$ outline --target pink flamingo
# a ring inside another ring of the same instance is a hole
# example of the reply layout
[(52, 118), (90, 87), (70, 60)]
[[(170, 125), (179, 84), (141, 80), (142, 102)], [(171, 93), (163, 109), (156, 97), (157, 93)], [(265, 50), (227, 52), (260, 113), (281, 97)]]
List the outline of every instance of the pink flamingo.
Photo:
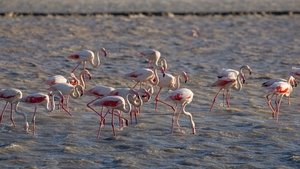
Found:
[[(242, 83), (245, 83), (245, 75), (243, 72), (243, 70), (247, 70), (251, 76), (252, 70), (249, 65), (245, 65), (240, 68), (240, 71), (239, 71), (232, 69), (222, 69), (222, 70), (217, 77), (218, 77), (218, 80), (211, 85), (213, 87), (218, 87), (220, 88), (213, 100), (210, 110), (211, 111), (215, 102), (217, 97), (222, 89), (223, 91), (224, 89), (223, 96), (223, 101), (224, 103), (224, 98), (226, 99), (226, 103), (229, 108), (230, 106), (229, 102), (230, 94), (230, 89), (232, 88), (239, 91), (242, 89)], [(225, 96), (225, 92), (226, 90), (226, 94)]]
[(159, 90), (155, 98), (155, 110), (157, 110), (157, 106), (158, 102), (160, 102), (164, 104), (167, 104), (163, 101), (159, 100), (159, 96), (162, 89), (163, 88), (167, 88), (171, 90), (174, 90), (179, 88), (180, 86), (180, 80), (183, 76), (185, 84), (188, 80), (188, 77), (186, 73), (187, 72), (182, 71), (181, 74), (174, 76), (168, 73), (164, 73), (164, 75), (160, 74), (159, 77), (159, 83), (156, 85), (159, 86)]
[[(111, 124), (113, 132), (114, 137), (115, 136), (114, 121), (114, 110), (117, 110), (117, 116), (119, 117), (119, 121), (121, 121), (121, 112), (131, 113), (131, 104), (128, 104), (126, 105), (129, 107), (125, 108), (126, 102), (128, 103), (128, 95), (127, 95), (125, 100), (123, 97), (119, 96), (106, 96), (102, 98), (98, 99), (88, 105), (93, 106), (102, 106), (107, 108), (108, 110), (106, 114), (102, 117), (100, 118), (101, 120), (100, 124), (103, 124), (103, 122), (107, 114), (110, 112), (112, 116), (111, 119)], [(101, 131), (102, 125), (100, 125), (99, 128), (97, 136), (98, 139)], [(99, 114), (101, 113), (96, 113)]]
[[(262, 82), (262, 87), (263, 87), (267, 88), (271, 86), (276, 82), (287, 82), (287, 80), (285, 79), (277, 78), (275, 79), (270, 79), (266, 81), (263, 83)], [(297, 87), (297, 83), (295, 80), (294, 83), (290, 84), (293, 86), (291, 87)], [(289, 95), (288, 100), (289, 106), (290, 104), (290, 97)]]
[[(64, 96), (64, 100), (66, 100), (66, 105), (68, 106), (69, 104), (68, 105), (69, 100), (69, 96), (70, 96), (75, 99), (79, 98), (84, 92), (84, 87), (80, 85), (78, 85), (74, 86), (68, 83), (58, 83), (53, 85), (47, 90), (54, 92), (60, 91), (63, 95)], [(71, 117), (72, 115), (69, 111), (66, 111)], [(68, 109), (68, 107), (66, 108)]]
[(161, 53), (157, 50), (153, 49), (147, 49), (145, 50), (144, 50), (138, 53), (138, 55), (143, 57), (147, 59), (149, 63), (149, 65), (155, 64), (154, 65), (158, 66), (158, 63), (161, 57)]
[(101, 51), (104, 55), (106, 57), (108, 53), (105, 48), (101, 48), (97, 53), (95, 58), (95, 56), (94, 52), (90, 50), (83, 50), (75, 52), (69, 56), (68, 57), (69, 59), (74, 60), (79, 62), (78, 65), (70, 72), (72, 73), (77, 69), (80, 64), (83, 64), (83, 69), (86, 69), (86, 62), (88, 62), (95, 68), (99, 66), (100, 64), (100, 58), (99, 54)]
[[(126, 104), (131, 104), (132, 110), (130, 113), (131, 125), (132, 123), (132, 115), (134, 114), (136, 122), (137, 124), (137, 119), (136, 115), (140, 113), (140, 108), (143, 104), (143, 100), (146, 100), (147, 101), (149, 100), (151, 95), (150, 94), (146, 89), (142, 88), (138, 90), (129, 88), (117, 88), (113, 91), (109, 93), (111, 94), (108, 95), (115, 96), (120, 96), (124, 98), (125, 99), (128, 94), (128, 101), (130, 101)], [(142, 95), (143, 95), (143, 99), (142, 98), (141, 96)], [(140, 92), (141, 94), (140, 96)]]
[(45, 82), (47, 85), (51, 86), (58, 83), (69, 83), (73, 85), (78, 85), (79, 81), (79, 78), (78, 80), (74, 73), (71, 73), (71, 76), (68, 78), (63, 77), (65, 76), (59, 75), (55, 75), (48, 78)]
[[(1, 89), (0, 92), (0, 100), (2, 100), (6, 101), (5, 105), (2, 111), (0, 118), (0, 124), (2, 121), (3, 117), (7, 104), (10, 103), (11, 107), (10, 119), (14, 127), (15, 127), (15, 123), (13, 119), (13, 104), (17, 104), (22, 97), (22, 93), (21, 90), (13, 88), (9, 88), (5, 89)], [(16, 108), (18, 106), (15, 106), (15, 110)]]
[[(33, 133), (35, 136), (35, 122), (37, 107), (38, 105), (42, 105), (46, 110), (48, 112), (52, 112), (55, 108), (54, 98), (54, 94), (59, 96), (61, 98), (61, 102), (63, 102), (63, 96), (61, 92), (57, 91), (55, 93), (51, 92), (48, 93), (50, 94), (39, 93), (41, 92), (37, 93), (30, 94), (26, 96), (21, 99), (20, 98), (20, 102), (22, 102), (28, 104), (34, 105), (35, 107), (32, 120), (33, 128)], [(64, 110), (70, 114), (64, 107), (62, 107)]]
[(151, 85), (156, 86), (159, 82), (158, 74), (157, 73), (157, 69), (151, 70), (153, 69), (146, 68), (143, 68), (136, 70), (130, 73), (124, 75), (125, 80), (126, 79), (135, 81), (137, 83), (131, 88), (134, 88), (139, 84), (145, 83), (149, 82)]
[[(97, 97), (96, 98), (88, 103), (87, 102), (87, 107), (88, 107), (96, 113), (98, 114), (101, 119), (102, 119), (103, 115), (102, 117), (103, 107), (102, 108), (100, 113), (94, 109), (94, 108), (89, 105), (96, 100), (101, 98), (105, 96), (108, 96), (114, 89), (115, 91), (115, 88), (102, 85), (98, 85), (96, 86), (95, 86), (87, 90), (86, 90), (84, 95), (91, 96)], [(99, 121), (101, 122), (101, 120)], [(103, 124), (99, 124), (101, 125)]]
[(175, 103), (175, 108), (172, 106), (168, 104), (167, 105), (171, 107), (173, 109), (172, 124), (171, 132), (173, 133), (174, 123), (175, 118), (177, 110), (177, 105), (180, 104), (181, 104), (181, 111), (177, 113), (176, 122), (178, 127), (180, 130), (179, 119), (181, 112), (188, 116), (189, 116), (191, 124), (192, 129), (192, 133), (195, 134), (196, 132), (195, 125), (192, 114), (186, 111), (185, 108), (187, 105), (188, 104), (192, 102), (193, 98), (193, 93), (190, 89), (184, 88), (180, 88), (173, 91), (168, 95), (167, 100), (170, 100)]
[[(268, 92), (265, 97), (267, 97), (266, 98), (268, 105), (272, 111), (272, 113), (273, 119), (276, 115), (276, 120), (278, 123), (278, 118), (279, 110), (283, 96), (285, 96), (289, 97), (293, 90), (293, 86), (296, 84), (295, 79), (293, 76), (290, 76), (287, 82), (283, 81), (274, 82), (271, 86), (267, 87), (268, 91)], [(274, 95), (276, 95), (275, 104), (276, 104), (276, 108), (272, 105), (271, 100), (272, 99)], [(272, 96), (269, 98), (270, 94)], [(280, 98), (277, 97), (280, 96)]]

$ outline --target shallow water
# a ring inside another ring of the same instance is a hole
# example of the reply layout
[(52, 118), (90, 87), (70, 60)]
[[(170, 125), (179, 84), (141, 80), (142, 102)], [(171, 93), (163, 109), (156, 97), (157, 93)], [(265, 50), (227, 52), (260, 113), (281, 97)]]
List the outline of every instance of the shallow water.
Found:
[[(157, 112), (154, 111), (153, 100), (145, 105), (136, 125), (130, 125), (122, 131), (117, 131), (117, 136), (113, 138), (109, 120), (103, 130), (100, 139), (96, 138), (98, 126), (97, 115), (84, 106), (93, 98), (84, 96), (78, 100), (71, 100), (71, 111), (74, 117), (68, 117), (66, 113), (57, 110), (47, 115), (41, 107), (36, 119), (37, 135), (26, 134), (22, 128), (23, 122), (21, 116), (15, 115), (16, 128), (11, 127), (7, 110), (0, 128), (0, 168), (158, 168), (300, 168), (300, 147), (299, 142), (300, 116), (299, 91), (296, 87), (291, 99), (292, 103), (290, 107), (284, 98), (278, 123), (273, 119), (264, 99), (265, 90), (259, 87), (264, 80), (277, 77), (286, 78), (292, 66), (300, 67), (299, 55), (300, 51), (300, 17), (296, 16), (255, 16), (199, 17), (193, 16), (177, 17), (145, 17), (141, 16), (121, 17), (104, 16), (92, 17), (0, 17), (0, 26), (1, 88), (14, 87), (21, 89), (24, 94), (39, 91), (47, 92), (47, 87), (42, 84), (47, 77), (57, 74), (66, 75), (77, 64), (65, 58), (73, 51), (85, 48), (95, 50), (100, 47), (106, 47), (110, 52), (110, 57), (101, 59), (103, 64), (98, 69), (89, 69), (93, 75), (92, 81), (88, 82), (88, 86), (99, 84), (109, 85), (114, 87), (133, 86), (132, 82), (123, 79), (121, 75), (148, 64), (142, 59), (134, 56), (136, 51), (150, 47), (158, 49), (167, 60), (170, 67), (170, 73), (185, 70), (190, 75), (190, 82), (181, 85), (194, 91), (194, 100), (186, 109), (193, 114), (197, 131), (196, 135), (192, 135), (188, 119), (182, 115), (180, 123), (185, 133), (170, 133), (171, 119), (171, 110), (161, 104)], [(242, 64), (249, 64), (255, 72), (249, 77), (241, 92), (232, 91), (231, 108), (222, 108), (222, 97), (218, 99), (213, 111), (209, 112), (211, 102), (218, 89), (206, 87), (216, 80), (216, 74), (222, 67), (238, 69)], [(193, 28), (199, 31), (199, 38), (192, 38), (189, 33)], [(32, 107), (21, 105), (21, 110), (32, 111)], [(166, 97), (166, 89), (161, 97)], [(1, 101), (1, 108), (5, 104)]]

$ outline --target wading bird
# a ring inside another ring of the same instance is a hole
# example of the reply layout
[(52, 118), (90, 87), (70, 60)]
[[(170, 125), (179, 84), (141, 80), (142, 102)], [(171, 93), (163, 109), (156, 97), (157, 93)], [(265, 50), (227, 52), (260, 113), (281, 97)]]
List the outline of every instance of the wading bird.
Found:
[[(97, 138), (99, 138), (103, 122), (105, 118), (108, 113), (111, 113), (112, 117), (111, 118), (111, 124), (113, 132), (114, 137), (115, 136), (114, 121), (115, 109), (117, 114), (117, 115), (119, 118), (119, 123), (121, 120), (122, 116), (121, 112), (125, 112), (129, 114), (131, 111), (131, 104), (128, 104), (129, 103), (128, 96), (130, 95), (127, 95), (125, 99), (123, 97), (119, 96), (106, 96), (102, 98), (92, 101), (94, 102), (89, 103), (89, 107), (97, 106), (106, 107), (108, 110), (106, 114), (101, 118), (99, 119), (101, 120), (97, 136)], [(97, 113), (98, 115), (101, 113)], [(126, 107), (127, 104), (127, 108)]]
[[(285, 96), (289, 97), (293, 90), (293, 87), (291, 86), (295, 86), (296, 82), (295, 83), (295, 78), (292, 76), (290, 76), (287, 82), (282, 81), (276, 82), (274, 82), (271, 86), (267, 87), (268, 91), (265, 97), (268, 105), (272, 111), (272, 114), (273, 118), (276, 117), (276, 121), (278, 122), (278, 116), (281, 103), (283, 96)], [(276, 106), (275, 109), (271, 102), (272, 98), (276, 95), (275, 104)], [(269, 97), (270, 96), (272, 97)]]
[[(219, 90), (215, 96), (211, 105), (210, 110), (211, 111), (218, 95), (219, 95), (220, 91), (223, 90), (223, 105), (224, 103), (224, 99), (226, 100), (226, 104), (229, 108), (230, 106), (230, 101), (229, 103), (230, 95), (230, 91), (231, 87), (232, 89), (240, 91), (242, 88), (242, 83), (245, 83), (246, 78), (244, 72), (242, 71), (247, 70), (251, 76), (252, 70), (249, 65), (245, 65), (240, 68), (240, 71), (239, 71), (232, 69), (225, 69), (223, 68), (221, 72), (218, 75), (218, 80), (211, 85), (211, 87), (219, 87)], [(226, 91), (226, 96), (225, 94)]]
[(22, 97), (22, 93), (21, 90), (13, 88), (7, 88), (5, 89), (1, 89), (0, 92), (0, 100), (4, 100), (6, 102), (1, 114), (0, 119), (0, 124), (2, 121), (3, 117), (7, 104), (10, 103), (11, 107), (10, 119), (14, 127), (15, 127), (15, 123), (13, 117), (13, 110), (16, 110), (13, 108), (13, 104), (17, 104)]
[[(34, 105), (35, 107), (32, 120), (33, 128), (33, 134), (35, 134), (35, 122), (37, 107), (39, 105), (43, 106), (47, 112), (51, 112), (55, 109), (54, 96), (54, 95), (58, 95), (60, 98), (63, 106), (63, 96), (61, 92), (57, 91), (54, 93), (50, 91), (49, 94), (45, 94), (40, 92), (36, 93), (30, 94), (26, 96), (21, 99), (20, 98), (20, 102), (26, 103), (27, 104)], [(66, 109), (62, 106), (63, 109), (70, 114)]]
[(188, 77), (186, 73), (187, 72), (182, 71), (181, 74), (174, 76), (168, 73), (163, 74), (165, 75), (159, 74), (159, 83), (156, 85), (159, 86), (159, 90), (155, 98), (155, 110), (157, 110), (157, 106), (158, 102), (165, 104), (165, 102), (160, 100), (159, 97), (160, 93), (162, 89), (162, 88), (166, 88), (172, 90), (178, 89), (180, 86), (180, 79), (183, 78), (185, 83), (188, 81)]
[(83, 50), (77, 51), (67, 57), (72, 60), (78, 61), (78, 65), (70, 72), (72, 73), (77, 69), (80, 64), (83, 64), (83, 68), (85, 71), (86, 67), (86, 63), (88, 62), (95, 68), (99, 66), (100, 66), (100, 54), (98, 53), (102, 52), (105, 57), (106, 57), (108, 53), (106, 49), (105, 48), (101, 48), (96, 54), (96, 58), (94, 52), (90, 50)]
[[(187, 105), (188, 104), (192, 102), (193, 98), (193, 93), (190, 89), (184, 88), (180, 88), (173, 91), (168, 95), (167, 100), (171, 100), (174, 104), (175, 102), (175, 109), (172, 105), (168, 104), (167, 105), (171, 107), (173, 109), (172, 124), (171, 132), (173, 133), (174, 123), (176, 117), (176, 123), (180, 131), (179, 118), (181, 114), (182, 113), (188, 116), (189, 116), (191, 124), (192, 132), (194, 135), (196, 132), (195, 125), (192, 114), (186, 111), (185, 108)], [(177, 111), (177, 107), (179, 103), (181, 105), (181, 109), (178, 113)], [(177, 117), (176, 115), (177, 112)]]

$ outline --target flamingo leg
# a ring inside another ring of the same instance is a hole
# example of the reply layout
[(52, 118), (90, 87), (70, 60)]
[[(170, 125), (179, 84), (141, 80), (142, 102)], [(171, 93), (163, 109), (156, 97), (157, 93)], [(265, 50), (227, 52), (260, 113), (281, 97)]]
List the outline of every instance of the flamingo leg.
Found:
[(192, 114), (186, 111), (185, 112), (185, 108), (187, 104), (187, 102), (185, 102), (182, 107), (182, 111), (185, 115), (189, 116), (191, 124), (192, 129), (192, 133), (195, 134), (196, 134), (195, 124), (193, 118)]
[[(271, 102), (271, 100), (275, 94), (276, 93), (271, 93), (267, 95), (266, 96), (266, 100), (269, 107), (272, 111), (272, 113), (273, 119), (276, 112)], [(271, 98), (268, 97), (272, 94)]]
[(225, 107), (225, 90), (223, 90), (223, 107)]
[(77, 65), (71, 72), (72, 73), (78, 68), (81, 63), (80, 61)]
[(163, 101), (159, 100), (157, 100), (157, 101), (162, 103), (172, 108), (173, 111), (175, 111), (175, 108), (171, 105)]
[(276, 118), (276, 122), (278, 122), (279, 110), (282, 100), (283, 96), (282, 94), (278, 102), (277, 107)]
[(228, 90), (226, 90), (226, 102), (228, 109), (230, 106), (230, 101), (229, 103), (230, 97), (230, 91)]
[(210, 108), (210, 113), (212, 109), (217, 97), (222, 89), (222, 87), (217, 93), (214, 98), (212, 104)]
[(8, 103), (7, 101), (2, 111), (0, 118), (0, 124), (2, 122), (3, 116)]
[(141, 82), (137, 82), (133, 87), (130, 88), (133, 89)]
[(35, 127), (36, 129), (35, 124), (35, 120), (36, 116), (37, 106), (35, 106), (35, 108), (32, 120), (33, 128), (33, 135), (35, 135)]
[(162, 89), (162, 87), (160, 87), (158, 92), (157, 93), (156, 97), (155, 98), (155, 111), (157, 111), (157, 106), (159, 98), (160, 93)]
[(100, 117), (100, 121), (98, 130), (97, 134), (97, 138), (99, 139), (101, 130), (104, 125), (103, 126), (106, 115), (109, 113), (109, 110), (107, 110), (107, 111), (103, 117)]
[(72, 115), (69, 111), (67, 107), (66, 109), (64, 106), (64, 99), (65, 98), (61, 97), (61, 102), (62, 108), (65, 112), (69, 114), (69, 116), (73, 116)]
[(172, 116), (172, 121), (171, 130), (171, 134), (173, 134), (174, 124), (175, 117), (177, 109), (177, 105), (176, 103), (175, 109), (172, 110), (174, 110)]
[(13, 118), (13, 103), (9, 103), (11, 104), (11, 108), (10, 119), (14, 127), (16, 126), (14, 121)]
[(111, 120), (111, 124), (114, 137), (115, 136), (116, 136), (115, 132), (114, 123), (114, 109), (112, 109), (112, 113), (111, 113), (112, 115)]

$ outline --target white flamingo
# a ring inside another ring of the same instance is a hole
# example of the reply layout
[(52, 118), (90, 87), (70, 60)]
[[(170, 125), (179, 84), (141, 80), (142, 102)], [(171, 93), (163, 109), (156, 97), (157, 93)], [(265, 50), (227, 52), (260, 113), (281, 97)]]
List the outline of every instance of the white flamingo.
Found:
[(77, 69), (80, 64), (83, 64), (83, 69), (86, 69), (86, 63), (88, 62), (95, 68), (99, 66), (100, 66), (100, 58), (99, 53), (101, 52), (105, 55), (103, 56), (107, 56), (107, 52), (105, 48), (101, 48), (96, 54), (96, 58), (94, 52), (90, 50), (83, 50), (77, 51), (67, 57), (72, 60), (78, 61), (78, 65), (71, 71), (72, 73)]
[(187, 72), (182, 71), (181, 74), (174, 76), (173, 75), (168, 73), (160, 74), (159, 75), (159, 83), (156, 85), (159, 86), (159, 90), (155, 98), (155, 110), (157, 110), (157, 106), (158, 102), (160, 102), (164, 104), (166, 104), (165, 102), (159, 99), (160, 91), (161, 93), (162, 88), (166, 88), (172, 90), (178, 89), (180, 86), (180, 79), (183, 78), (185, 83), (188, 81), (188, 77), (186, 73)]
[[(40, 92), (31, 94), (29, 94), (21, 99), (20, 98), (20, 102), (22, 102), (27, 104), (34, 105), (35, 107), (32, 120), (33, 128), (33, 134), (35, 134), (35, 123), (37, 107), (39, 105), (43, 106), (47, 112), (51, 112), (55, 109), (54, 96), (54, 95), (58, 95), (61, 99), (61, 102), (63, 102), (63, 96), (61, 92), (57, 91), (55, 93), (51, 92), (48, 93), (50, 94), (45, 94)], [(67, 112), (69, 111), (64, 108), (65, 107), (61, 107)]]

